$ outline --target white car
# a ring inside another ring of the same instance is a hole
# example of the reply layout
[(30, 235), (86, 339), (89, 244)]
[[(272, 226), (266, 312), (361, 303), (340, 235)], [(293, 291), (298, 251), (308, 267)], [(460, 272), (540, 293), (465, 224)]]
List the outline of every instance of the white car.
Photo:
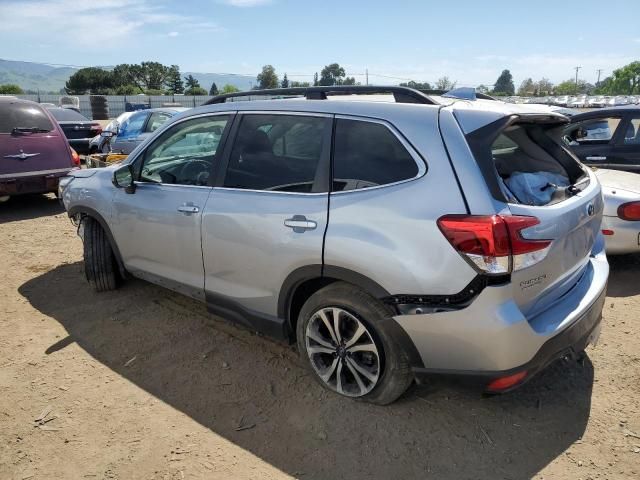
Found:
[(595, 169), (595, 173), (600, 181), (605, 202), (602, 224), (602, 231), (605, 237), (606, 251), (608, 255), (636, 253), (640, 253), (640, 175), (636, 173), (603, 169)]
[(585, 108), (587, 105), (587, 97), (586, 95), (582, 95), (577, 97), (570, 102), (567, 106), (571, 108)]

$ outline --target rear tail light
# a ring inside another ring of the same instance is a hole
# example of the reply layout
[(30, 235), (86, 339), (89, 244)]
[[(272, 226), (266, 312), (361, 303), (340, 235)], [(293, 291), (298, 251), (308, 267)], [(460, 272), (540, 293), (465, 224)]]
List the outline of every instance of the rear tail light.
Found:
[(438, 220), (438, 226), (452, 246), (481, 273), (492, 274), (506, 274), (533, 265), (546, 257), (551, 241), (547, 240), (527, 240), (522, 235), (522, 230), (539, 224), (539, 220), (535, 217), (523, 216), (504, 216), (500, 215), (486, 216), (462, 215), (445, 215)]
[(76, 151), (72, 148), (71, 149), (71, 156), (72, 162), (74, 165), (79, 167), (81, 164), (80, 158)]
[(640, 220), (640, 201), (636, 201), (623, 204), (619, 206), (617, 211), (618, 217), (624, 220), (632, 221), (636, 221)]

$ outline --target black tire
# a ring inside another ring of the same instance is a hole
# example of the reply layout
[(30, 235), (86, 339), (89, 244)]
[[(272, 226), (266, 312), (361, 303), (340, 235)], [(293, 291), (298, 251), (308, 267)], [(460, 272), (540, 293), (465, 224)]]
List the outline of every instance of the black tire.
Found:
[(91, 95), (89, 98), (91, 106), (104, 106), (106, 105), (108, 101), (106, 97), (107, 96), (99, 95)]
[(381, 371), (377, 382), (371, 391), (361, 396), (349, 397), (380, 405), (390, 404), (400, 397), (411, 384), (414, 378), (410, 365), (408, 356), (381, 325), (393, 315), (389, 308), (382, 303), (354, 285), (343, 282), (336, 282), (325, 287), (313, 294), (304, 304), (299, 314), (296, 331), (297, 344), (302, 360), (311, 372), (313, 377), (324, 387), (334, 392), (320, 377), (312, 365), (305, 341), (307, 326), (315, 312), (328, 307), (338, 307), (355, 316), (366, 328), (371, 333), (376, 346), (381, 357), (380, 364)]
[(90, 285), (98, 292), (102, 292), (117, 289), (120, 278), (116, 261), (109, 241), (104, 231), (99, 222), (90, 217), (86, 217), (83, 221), (84, 227), (84, 265), (86, 278)]

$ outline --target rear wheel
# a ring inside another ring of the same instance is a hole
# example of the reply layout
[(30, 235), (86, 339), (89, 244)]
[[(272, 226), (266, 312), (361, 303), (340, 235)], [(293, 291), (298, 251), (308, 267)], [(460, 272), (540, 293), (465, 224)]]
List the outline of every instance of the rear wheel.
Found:
[(84, 258), (85, 276), (90, 285), (98, 292), (113, 290), (117, 288), (120, 278), (116, 261), (109, 241), (101, 225), (94, 219), (90, 217), (83, 218), (84, 236)]
[(317, 381), (326, 388), (344, 396), (361, 399), (377, 404), (384, 405), (395, 401), (411, 384), (413, 377), (407, 356), (391, 337), (381, 328), (381, 324), (391, 315), (386, 306), (357, 287), (343, 282), (338, 282), (321, 289), (310, 297), (301, 310), (297, 326), (297, 343), (303, 360), (309, 367)]

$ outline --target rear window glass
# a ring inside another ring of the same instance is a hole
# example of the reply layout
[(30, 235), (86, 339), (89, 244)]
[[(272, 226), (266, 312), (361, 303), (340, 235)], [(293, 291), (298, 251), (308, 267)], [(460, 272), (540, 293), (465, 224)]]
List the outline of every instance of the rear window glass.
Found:
[(89, 121), (88, 119), (79, 113), (73, 110), (69, 109), (57, 108), (59, 109), (51, 109), (49, 110), (52, 115), (56, 120), (61, 121)]
[(587, 120), (569, 128), (567, 131), (566, 140), (568, 144), (573, 146), (583, 144), (608, 142), (612, 139), (620, 122), (620, 118), (600, 118)]
[(54, 128), (49, 118), (40, 106), (35, 104), (19, 102), (0, 102), (0, 133), (11, 133), (14, 128), (19, 128), (34, 129), (44, 131), (50, 131)]

